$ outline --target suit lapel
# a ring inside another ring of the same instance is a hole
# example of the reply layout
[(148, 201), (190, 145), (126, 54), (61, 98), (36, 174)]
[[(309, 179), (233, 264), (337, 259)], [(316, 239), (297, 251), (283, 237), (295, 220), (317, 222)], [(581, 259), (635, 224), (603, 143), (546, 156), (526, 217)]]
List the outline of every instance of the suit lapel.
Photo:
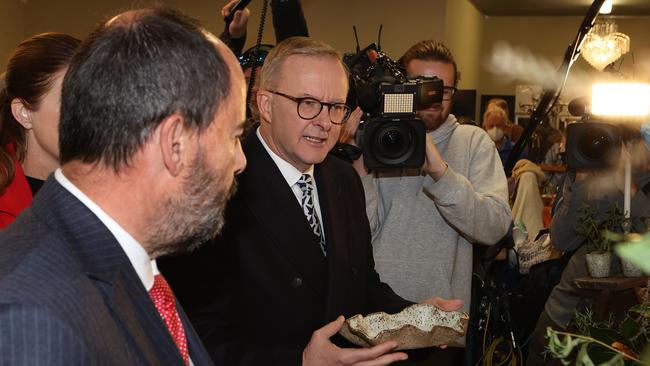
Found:
[(324, 287), (326, 276), (325, 260), (319, 246), (318, 239), (313, 233), (294, 194), (274, 162), (262, 145), (255, 133), (249, 136), (244, 145), (244, 151), (248, 160), (248, 168), (239, 176), (240, 191), (238, 195), (250, 209), (269, 234), (270, 242), (275, 246), (278, 253), (286, 258), (305, 279), (305, 283), (321, 297), (325, 296)]
[(316, 166), (315, 177), (318, 187), (320, 206), (324, 224), (327, 244), (328, 287), (326, 321), (330, 320), (339, 315), (340, 304), (346, 303), (345, 295), (340, 290), (349, 287), (345, 284), (349, 279), (346, 269), (351, 267), (351, 257), (350, 252), (352, 243), (346, 243), (346, 231), (362, 223), (349, 221), (355, 219), (342, 209), (342, 202), (354, 198), (345, 196), (343, 186), (345, 181), (338, 176), (339, 172), (331, 168), (328, 157), (323, 163)]
[(190, 357), (194, 365), (214, 365), (210, 357), (201, 341), (199, 337), (196, 333), (183, 309), (178, 305), (177, 309), (185, 330), (189, 352)]
[(178, 349), (165, 325), (136, 274), (132, 268), (127, 268), (118, 275), (113, 282), (109, 301), (109, 305), (117, 321), (121, 323), (126, 332), (141, 351), (148, 364), (185, 364)]
[(113, 235), (89, 209), (51, 177), (39, 192), (32, 207), (35, 216), (65, 240), (78, 259), (82, 269), (100, 292), (106, 305), (116, 321), (121, 327), (126, 339), (134, 346), (133, 351), (140, 356), (143, 364), (184, 364), (173, 340), (126, 255)]

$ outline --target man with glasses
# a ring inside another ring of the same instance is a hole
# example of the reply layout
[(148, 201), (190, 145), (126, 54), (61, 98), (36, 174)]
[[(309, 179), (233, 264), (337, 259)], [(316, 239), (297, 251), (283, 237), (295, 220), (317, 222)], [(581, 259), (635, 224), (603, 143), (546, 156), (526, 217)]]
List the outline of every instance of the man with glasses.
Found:
[[(377, 270), (381, 276), (401, 297), (418, 302), (435, 294), (445, 298), (463, 299), (463, 310), (467, 311), (470, 305), (473, 243), (491, 245), (496, 243), (509, 231), (511, 216), (507, 196), (507, 181), (495, 146), (487, 134), (478, 127), (459, 124), (450, 112), (458, 80), (456, 64), (450, 50), (441, 43), (426, 39), (414, 45), (402, 56), (401, 60), (409, 77), (422, 76), (436, 76), (443, 81), (444, 93), (442, 102), (417, 111), (427, 130), (425, 163), (421, 170), (380, 171), (368, 172), (363, 165), (363, 157), (353, 163), (362, 178), (366, 197), (368, 215), (372, 232), (372, 242)], [(438, 350), (431, 356), (438, 364), (450, 364), (458, 361), (460, 350)], [(355, 131), (346, 131), (345, 136), (353, 136)], [(349, 129), (355, 129), (354, 123), (350, 123)]]
[[(260, 127), (242, 142), (249, 168), (239, 177), (239, 190), (228, 205), (223, 236), (186, 258), (177, 258), (170, 272), (165, 272), (216, 364), (239, 365), (352, 365), (368, 361), (373, 365), (384, 365), (407, 357), (403, 352), (391, 353), (396, 343), (390, 342), (367, 349), (339, 348), (336, 335), (346, 317), (378, 311), (397, 312), (411, 304), (395, 294), (379, 277), (375, 271), (361, 180), (350, 165), (328, 154), (349, 114), (345, 101), (348, 87), (346, 72), (338, 53), (327, 44), (305, 37), (294, 37), (281, 42), (270, 52), (262, 69), (257, 101), (260, 114)], [(450, 311), (460, 307), (460, 301), (449, 301), (433, 298), (427, 302)]]

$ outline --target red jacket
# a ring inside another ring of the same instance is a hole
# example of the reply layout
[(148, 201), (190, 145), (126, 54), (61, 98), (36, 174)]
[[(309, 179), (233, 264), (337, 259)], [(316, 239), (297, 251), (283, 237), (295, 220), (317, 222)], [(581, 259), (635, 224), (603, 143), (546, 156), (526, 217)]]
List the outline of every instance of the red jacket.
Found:
[(32, 199), (32, 193), (21, 165), (18, 161), (11, 145), (10, 144), (9, 151), (13, 158), (15, 165), (15, 175), (13, 179), (2, 196), (0, 196), (0, 229), (4, 228), (10, 224), (11, 224), (21, 211), (30, 206)]

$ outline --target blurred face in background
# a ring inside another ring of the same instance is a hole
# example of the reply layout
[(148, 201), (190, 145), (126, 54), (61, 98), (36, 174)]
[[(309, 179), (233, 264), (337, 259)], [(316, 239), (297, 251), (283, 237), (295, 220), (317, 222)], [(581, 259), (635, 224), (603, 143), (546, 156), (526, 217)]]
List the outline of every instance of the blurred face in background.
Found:
[(508, 122), (508, 118), (504, 110), (499, 107), (494, 106), (487, 109), (483, 116), (483, 127), (493, 141), (499, 146), (504, 140), (504, 136), (508, 135), (510, 131), (509, 130), (510, 127)]

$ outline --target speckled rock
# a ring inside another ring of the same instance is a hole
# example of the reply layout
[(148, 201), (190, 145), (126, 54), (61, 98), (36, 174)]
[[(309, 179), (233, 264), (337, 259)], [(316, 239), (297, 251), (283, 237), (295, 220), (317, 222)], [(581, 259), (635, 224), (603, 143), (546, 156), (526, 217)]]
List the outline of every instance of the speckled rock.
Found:
[(369, 347), (391, 340), (398, 342), (398, 350), (422, 348), (441, 345), (450, 343), (457, 338), (465, 334), (469, 317), (466, 313), (452, 312), (446, 312), (429, 305), (421, 304), (414, 304), (395, 314), (387, 314), (383, 312), (373, 313), (365, 316), (361, 315), (356, 315), (347, 319), (340, 332), (342, 336), (358, 346)]

